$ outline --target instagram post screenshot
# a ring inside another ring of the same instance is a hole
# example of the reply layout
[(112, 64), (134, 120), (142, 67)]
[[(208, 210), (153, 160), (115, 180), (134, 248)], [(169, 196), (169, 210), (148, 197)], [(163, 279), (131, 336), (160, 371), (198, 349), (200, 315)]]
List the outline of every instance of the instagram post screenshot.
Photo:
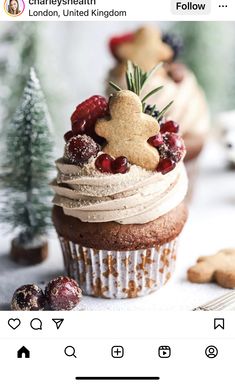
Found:
[(0, 305), (0, 382), (5, 384), (78, 383), (146, 383), (152, 382), (194, 384), (233, 382), (233, 356), (235, 337), (235, 107), (235, 3), (231, 0), (137, 0), (1, 0), (0, 11)]

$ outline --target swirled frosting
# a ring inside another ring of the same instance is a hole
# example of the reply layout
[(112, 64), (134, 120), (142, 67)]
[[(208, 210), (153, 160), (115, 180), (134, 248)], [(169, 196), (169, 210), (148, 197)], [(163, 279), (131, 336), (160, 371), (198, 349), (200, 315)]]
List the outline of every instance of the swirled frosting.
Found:
[(86, 165), (80, 166), (66, 163), (62, 158), (56, 161), (58, 172), (57, 179), (53, 181), (52, 186), (56, 194), (53, 201), (54, 204), (62, 207), (65, 214), (78, 218), (82, 221), (94, 223), (99, 222), (107, 222), (114, 221), (123, 224), (142, 224), (154, 220), (170, 211), (182, 202), (187, 192), (187, 178), (184, 166), (182, 162), (177, 165), (174, 170), (165, 175), (157, 172), (148, 171), (136, 165), (131, 165), (129, 171), (125, 174), (112, 174), (102, 173), (96, 170), (94, 163), (94, 159), (90, 160)]

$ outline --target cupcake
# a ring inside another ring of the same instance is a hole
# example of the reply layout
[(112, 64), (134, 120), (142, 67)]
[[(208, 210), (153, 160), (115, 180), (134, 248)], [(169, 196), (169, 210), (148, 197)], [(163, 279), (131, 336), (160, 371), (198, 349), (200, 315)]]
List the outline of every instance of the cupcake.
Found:
[(115, 59), (115, 65), (108, 75), (108, 79), (123, 87), (125, 80), (125, 68), (127, 60), (131, 60), (140, 66), (142, 70), (148, 71), (160, 61), (165, 62), (164, 66), (158, 74), (152, 77), (144, 91), (146, 92), (161, 85), (165, 86), (161, 93), (158, 93), (149, 98), (149, 104), (157, 105), (161, 110), (168, 100), (174, 100), (172, 107), (166, 114), (167, 119), (177, 121), (180, 125), (180, 132), (185, 142), (187, 151), (185, 159), (189, 176), (194, 176), (195, 162), (202, 149), (206, 139), (210, 124), (209, 111), (204, 93), (202, 89), (199, 85), (195, 76), (185, 65), (177, 60), (177, 58), (182, 47), (182, 42), (174, 36), (169, 34), (161, 35), (160, 31), (153, 27), (147, 26), (139, 29), (133, 33), (111, 38), (109, 44), (111, 52)]
[(185, 151), (184, 143), (178, 132), (178, 126), (175, 122), (162, 120), (167, 107), (160, 111), (156, 108), (148, 108), (147, 99), (155, 92), (161, 92), (156, 89), (140, 98), (143, 86), (147, 83), (150, 74), (129, 63), (126, 76), (128, 89), (124, 90), (112, 83), (116, 92), (107, 100), (101, 96), (93, 96), (77, 106), (71, 118), (72, 130), (65, 134), (64, 156), (56, 161), (58, 172), (57, 178), (52, 184), (55, 194), (53, 212), (53, 220), (61, 245), (67, 274), (77, 280), (85, 295), (115, 299), (132, 298), (148, 294), (164, 285), (170, 278), (175, 266), (178, 239), (187, 218), (187, 210), (184, 200), (187, 190), (187, 177), (183, 162)]

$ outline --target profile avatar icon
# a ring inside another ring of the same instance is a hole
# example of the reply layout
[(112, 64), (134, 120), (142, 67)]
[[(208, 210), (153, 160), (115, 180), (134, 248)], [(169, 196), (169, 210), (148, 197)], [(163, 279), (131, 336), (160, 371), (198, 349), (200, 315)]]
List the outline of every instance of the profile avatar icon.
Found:
[(10, 16), (15, 17), (19, 16), (24, 12), (25, 6), (24, 0), (5, 0), (4, 8), (6, 13)]

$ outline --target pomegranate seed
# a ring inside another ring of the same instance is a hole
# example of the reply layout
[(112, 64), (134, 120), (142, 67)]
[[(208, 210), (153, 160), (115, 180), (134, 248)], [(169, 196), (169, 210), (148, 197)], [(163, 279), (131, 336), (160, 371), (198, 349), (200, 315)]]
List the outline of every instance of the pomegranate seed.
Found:
[(152, 146), (156, 148), (162, 145), (164, 142), (161, 134), (160, 133), (157, 135), (153, 136), (148, 139), (148, 143)]
[(123, 174), (127, 172), (128, 168), (128, 159), (126, 157), (122, 156), (121, 156), (117, 158), (112, 162), (112, 171), (115, 175), (117, 173), (121, 173)]
[(65, 149), (65, 156), (71, 163), (76, 164), (82, 164), (88, 161), (92, 156), (96, 156), (99, 151), (99, 147), (92, 138), (86, 135), (79, 135), (71, 138), (67, 144), (66, 142)]
[(67, 132), (64, 134), (64, 139), (67, 143), (74, 135), (73, 130), (72, 132), (71, 130)]
[(171, 171), (175, 168), (176, 164), (172, 159), (166, 158), (166, 159), (161, 159), (158, 165), (156, 170), (164, 175)]
[(96, 168), (101, 172), (106, 173), (112, 173), (112, 163), (114, 159), (110, 156), (107, 154), (102, 154), (96, 159), (95, 164)]
[(178, 133), (179, 131), (179, 125), (175, 122), (171, 120), (161, 124), (160, 131), (162, 133), (170, 132), (173, 133)]
[(77, 119), (72, 125), (72, 133), (73, 131), (74, 135), (79, 135), (77, 134), (81, 135), (85, 134), (86, 130), (86, 120), (82, 119)]

